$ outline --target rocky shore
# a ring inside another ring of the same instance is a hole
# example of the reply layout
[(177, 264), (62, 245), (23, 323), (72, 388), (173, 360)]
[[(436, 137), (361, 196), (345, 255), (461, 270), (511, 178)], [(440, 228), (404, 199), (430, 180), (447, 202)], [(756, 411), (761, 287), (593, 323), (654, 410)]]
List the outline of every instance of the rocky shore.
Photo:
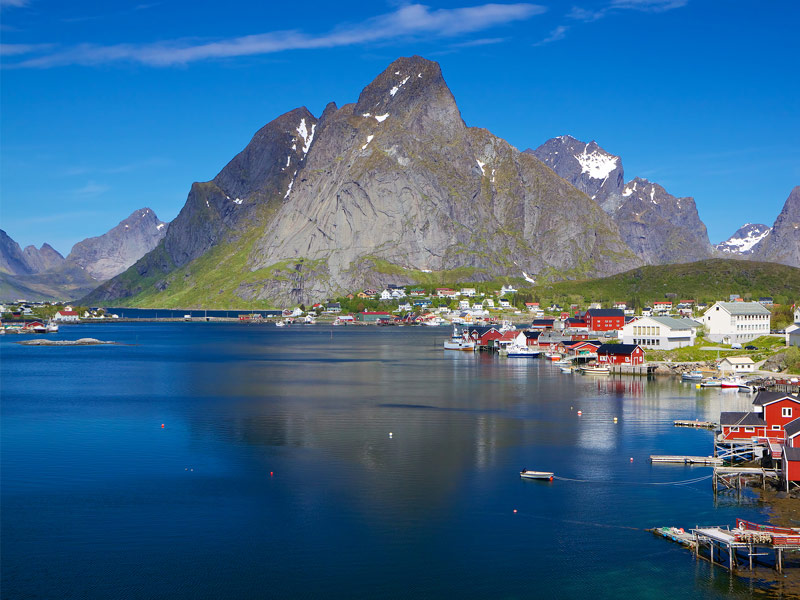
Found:
[(57, 340), (39, 339), (25, 340), (16, 343), (23, 345), (40, 346), (81, 346), (117, 344), (113, 341), (103, 341), (92, 338), (81, 338), (77, 340)]

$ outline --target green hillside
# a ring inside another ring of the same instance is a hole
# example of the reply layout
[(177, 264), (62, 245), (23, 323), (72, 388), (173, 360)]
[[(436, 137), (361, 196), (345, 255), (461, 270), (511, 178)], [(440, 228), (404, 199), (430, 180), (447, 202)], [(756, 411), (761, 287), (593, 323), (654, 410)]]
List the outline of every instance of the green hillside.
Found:
[(800, 298), (800, 269), (772, 263), (724, 259), (712, 259), (690, 263), (643, 267), (601, 279), (552, 282), (535, 286), (530, 293), (541, 302), (555, 301), (562, 305), (571, 303), (598, 302), (609, 304), (615, 301), (626, 301), (630, 306), (641, 307), (651, 304), (655, 300), (670, 299), (674, 300), (691, 299), (701, 302), (711, 302), (723, 299), (727, 300), (730, 294), (738, 294), (746, 300), (769, 296), (778, 304), (791, 304)]

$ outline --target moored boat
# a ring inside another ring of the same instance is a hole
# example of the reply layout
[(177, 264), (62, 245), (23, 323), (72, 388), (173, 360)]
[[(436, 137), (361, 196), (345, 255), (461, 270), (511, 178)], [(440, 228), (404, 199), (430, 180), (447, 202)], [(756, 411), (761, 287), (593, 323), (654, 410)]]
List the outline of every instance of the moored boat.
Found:
[(444, 341), (443, 346), (445, 350), (468, 351), (473, 351), (475, 348), (475, 341), (464, 337), (463, 333), (459, 333), (458, 329), (454, 325), (453, 333), (450, 339)]
[(606, 374), (610, 373), (610, 369), (608, 366), (595, 364), (596, 365), (584, 365), (578, 368), (580, 372), (587, 374)]
[(702, 371), (697, 370), (693, 370), (695, 371), (686, 372), (681, 375), (682, 380), (691, 381), (702, 381), (703, 377)]
[(510, 358), (530, 358), (538, 356), (540, 352), (532, 350), (530, 347), (525, 346), (511, 345), (507, 349), (507, 356)]
[(721, 387), (721, 380), (720, 380), (716, 378), (710, 378), (704, 380), (700, 383), (701, 387), (705, 388), (708, 387)]
[(552, 481), (554, 477), (554, 472), (533, 471), (524, 469), (520, 473), (520, 477), (524, 479), (528, 479), (547, 480)]

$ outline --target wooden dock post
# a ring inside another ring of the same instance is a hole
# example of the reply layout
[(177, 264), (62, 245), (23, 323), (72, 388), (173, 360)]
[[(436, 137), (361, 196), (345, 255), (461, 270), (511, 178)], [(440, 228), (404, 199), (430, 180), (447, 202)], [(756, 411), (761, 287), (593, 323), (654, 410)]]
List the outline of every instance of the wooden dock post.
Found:
[(776, 548), (776, 567), (779, 573), (782, 573), (782, 549), (778, 548), (777, 550)]

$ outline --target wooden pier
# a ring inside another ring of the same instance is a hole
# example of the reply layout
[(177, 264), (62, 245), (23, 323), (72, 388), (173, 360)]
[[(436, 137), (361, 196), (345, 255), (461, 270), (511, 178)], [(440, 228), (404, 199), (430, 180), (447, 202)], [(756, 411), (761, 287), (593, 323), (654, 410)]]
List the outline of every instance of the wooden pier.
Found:
[(651, 455), (650, 458), (651, 463), (693, 464), (704, 465), (721, 465), (723, 464), (721, 459), (711, 456), (704, 457), (700, 456), (670, 455)]
[(654, 375), (656, 369), (656, 365), (645, 364), (639, 365), (609, 364), (610, 373), (615, 374), (646, 376)]
[(738, 498), (740, 497), (743, 489), (750, 483), (756, 483), (760, 482), (762, 489), (766, 489), (766, 479), (773, 479), (779, 482), (779, 471), (772, 469), (767, 469), (755, 467), (725, 467), (719, 466), (714, 468), (713, 479), (712, 477), (714, 495), (716, 496), (719, 491), (727, 491), (736, 492)]
[(711, 429), (715, 429), (718, 425), (715, 423), (710, 421), (688, 420), (674, 420), (674, 426), (679, 427), (704, 428)]
[[(800, 529), (794, 529), (761, 525), (737, 519), (737, 527), (732, 530), (727, 527), (713, 526), (697, 527), (687, 532), (681, 528), (669, 527), (660, 527), (649, 530), (654, 534), (679, 544), (692, 550), (697, 557), (728, 569), (732, 572), (745, 565), (751, 570), (758, 564), (775, 568), (779, 573), (784, 571), (784, 554), (788, 552), (800, 552)], [(774, 562), (770, 564), (761, 558), (774, 555)]]

